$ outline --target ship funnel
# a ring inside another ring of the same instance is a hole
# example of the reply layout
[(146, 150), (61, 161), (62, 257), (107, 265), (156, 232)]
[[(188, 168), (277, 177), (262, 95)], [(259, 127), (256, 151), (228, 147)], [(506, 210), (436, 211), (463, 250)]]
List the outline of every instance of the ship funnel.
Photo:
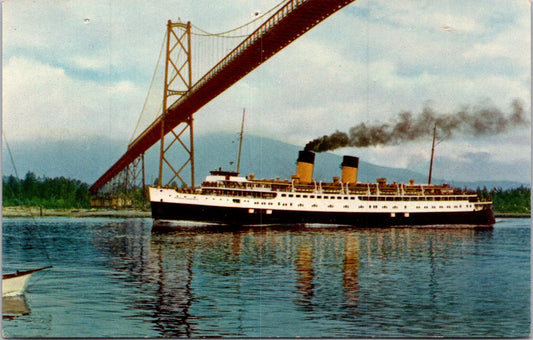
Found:
[(357, 182), (357, 176), (359, 159), (358, 157), (348, 156), (347, 155), (343, 157), (343, 161), (341, 165), (342, 169), (342, 174), (341, 179), (342, 183), (347, 183), (351, 184)]
[(304, 151), (299, 151), (299, 156), (297, 160), (297, 164), (296, 173), (295, 177), (302, 183), (311, 183), (312, 181), (313, 170), (315, 158), (315, 153), (308, 151), (302, 150)]

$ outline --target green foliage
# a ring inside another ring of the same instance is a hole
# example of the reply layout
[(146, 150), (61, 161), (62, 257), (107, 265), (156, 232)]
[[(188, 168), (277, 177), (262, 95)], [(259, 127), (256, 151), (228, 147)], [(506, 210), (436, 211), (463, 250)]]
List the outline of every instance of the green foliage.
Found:
[(3, 176), (3, 206), (40, 206), (44, 208), (57, 208), (61, 209), (76, 208), (88, 208), (90, 203), (89, 192), (89, 185), (78, 180), (70, 179), (63, 177), (50, 178), (44, 177), (38, 177), (32, 172), (28, 172), (22, 180), (14, 176)]
[(477, 188), (477, 194), (482, 198), (492, 198), (494, 211), (504, 213), (531, 213), (531, 190), (529, 187), (521, 186), (520, 187), (511, 189), (503, 190), (500, 188), (494, 188), (489, 191), (485, 186), (483, 189)]
[(123, 190), (119, 190), (113, 195), (108, 196), (108, 198), (111, 196), (119, 197), (120, 198), (130, 200), (131, 204), (131, 207), (136, 208), (140, 208), (142, 209), (149, 208), (149, 202), (147, 199), (148, 195), (147, 188), (145, 191), (141, 188), (135, 188), (127, 191)]
[[(3, 206), (40, 206), (44, 208), (55, 208), (59, 209), (80, 208), (88, 208), (90, 205), (89, 185), (78, 180), (61, 177), (52, 178), (42, 177), (38, 177), (32, 172), (28, 172), (22, 180), (12, 175), (8, 176), (3, 176)], [(531, 190), (529, 187), (521, 186), (517, 188), (503, 190), (500, 188), (493, 188), (491, 191), (486, 188), (477, 188), (476, 193), (482, 198), (492, 199), (494, 211), (505, 213), (531, 213)], [(133, 202), (134, 206), (141, 207), (146, 205), (146, 201), (145, 194), (141, 189), (137, 189), (128, 195)]]

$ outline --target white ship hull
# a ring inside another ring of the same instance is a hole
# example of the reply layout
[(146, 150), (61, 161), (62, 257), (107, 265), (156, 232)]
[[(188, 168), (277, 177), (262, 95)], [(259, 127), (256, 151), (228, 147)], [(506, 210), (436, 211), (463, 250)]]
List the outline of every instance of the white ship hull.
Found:
[(344, 224), (364, 227), (375, 226), (443, 224), (472, 224), (487, 225), (495, 223), (489, 206), (483, 203), (474, 203), (462, 197), (447, 197), (448, 201), (437, 201), (438, 197), (416, 197), (417, 201), (410, 201), (414, 197), (381, 197), (363, 196), (363, 200), (354, 195), (292, 194), (279, 192), (275, 198), (266, 199), (235, 196), (220, 196), (177, 192), (175, 189), (153, 188), (149, 189), (152, 208), (152, 217), (157, 220), (188, 220), (212, 222), (227, 224), (249, 224), (324, 223)]

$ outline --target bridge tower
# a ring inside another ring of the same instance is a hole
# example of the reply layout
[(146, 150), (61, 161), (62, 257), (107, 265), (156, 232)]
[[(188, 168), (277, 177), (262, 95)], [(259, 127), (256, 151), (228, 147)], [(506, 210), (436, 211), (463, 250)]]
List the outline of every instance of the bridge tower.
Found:
[[(180, 22), (174, 23), (169, 20), (167, 25), (166, 46), (166, 54), (164, 82), (164, 87), (161, 122), (160, 150), (158, 186), (169, 186), (174, 180), (178, 179), (184, 187), (189, 187), (182, 176), (182, 172), (189, 166), (190, 170), (191, 187), (194, 187), (194, 151), (193, 118), (191, 114), (185, 121), (174, 128), (165, 134), (165, 118), (172, 105), (189, 94), (193, 84), (192, 79), (191, 38), (191, 22), (185, 24)], [(166, 154), (170, 154), (170, 150), (175, 150), (174, 145), (178, 148), (181, 146), (186, 155), (181, 165), (172, 164), (172, 160)], [(171, 178), (167, 181), (163, 180), (164, 170), (168, 168), (170, 171)]]

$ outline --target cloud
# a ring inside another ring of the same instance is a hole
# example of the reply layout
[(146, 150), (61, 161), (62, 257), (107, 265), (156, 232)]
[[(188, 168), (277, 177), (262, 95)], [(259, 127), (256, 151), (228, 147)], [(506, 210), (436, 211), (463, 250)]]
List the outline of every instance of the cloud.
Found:
[[(368, 121), (385, 121), (402, 111), (419, 112), (429, 100), (438, 112), (446, 112), (487, 99), (505, 111), (514, 98), (522, 99), (527, 110), (531, 110), (530, 4), (525, 1), (414, 1), (358, 0), (308, 32), (203, 108), (196, 116), (195, 128), (200, 134), (218, 131), (237, 131), (243, 106), (247, 109), (247, 131), (303, 145), (310, 139)], [(3, 114), (5, 133), (20, 139), (57, 138), (67, 135), (105, 135), (123, 139), (126, 147), (140, 114), (163, 42), (167, 20), (190, 22), (210, 32), (221, 32), (241, 25), (277, 4), (279, 0), (237, 0), (230, 2), (214, 2), (209, 0), (113, 1), (45, 1), (17, 0), (3, 3)], [(362, 154), (378, 164), (412, 166), (426, 149), (423, 142), (403, 146), (366, 150)], [(520, 154), (516, 155), (513, 143), (496, 144), (494, 140), (484, 138), (470, 142), (472, 152), (488, 152), (493, 163), (499, 164), (509, 157), (521, 162), (530, 158), (529, 146), (520, 146)], [(450, 149), (459, 150), (463, 145), (456, 141), (446, 143)], [(206, 51), (194, 51), (200, 59)], [(520, 136), (528, 139), (530, 135), (520, 132)]]
[(131, 134), (133, 117), (138, 115), (137, 102), (142, 93), (133, 83), (122, 81), (115, 83), (102, 83), (82, 80), (69, 77), (63, 68), (48, 65), (35, 60), (17, 57), (8, 60), (3, 67), (3, 101), (2, 105), (3, 119), (3, 129), (12, 140), (20, 140), (58, 139), (83, 135), (94, 135), (103, 134), (117, 138), (123, 138)]

